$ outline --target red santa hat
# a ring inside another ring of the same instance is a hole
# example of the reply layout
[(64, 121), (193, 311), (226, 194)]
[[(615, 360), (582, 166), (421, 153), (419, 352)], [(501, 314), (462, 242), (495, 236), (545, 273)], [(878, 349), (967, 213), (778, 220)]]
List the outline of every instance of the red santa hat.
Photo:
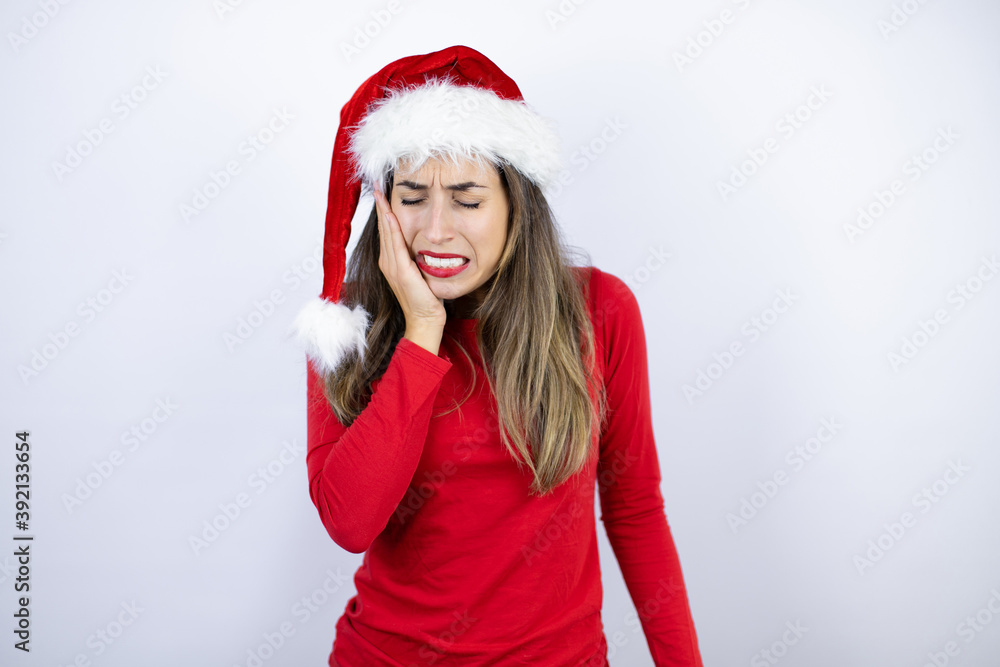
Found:
[(307, 354), (321, 372), (331, 372), (352, 351), (363, 357), (370, 315), (359, 304), (352, 309), (338, 302), (346, 268), (346, 249), (351, 233), (351, 224), (363, 187), (369, 192), (406, 158), (408, 167), (417, 169), (430, 157), (507, 163), (543, 189), (552, 183), (561, 168), (557, 135), (549, 122), (526, 105), (515, 82), (485, 56), (469, 47), (457, 45), (433, 53), (406, 57), (391, 63), (364, 82), (343, 108), (332, 159), (324, 242), (324, 278), (322, 294), (306, 304), (292, 326)]

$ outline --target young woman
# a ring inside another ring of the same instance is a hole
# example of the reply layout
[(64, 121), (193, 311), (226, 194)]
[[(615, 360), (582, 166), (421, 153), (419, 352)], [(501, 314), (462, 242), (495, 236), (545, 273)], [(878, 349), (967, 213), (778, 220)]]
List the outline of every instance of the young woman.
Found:
[[(638, 303), (623, 281), (595, 267), (571, 266), (542, 190), (559, 173), (555, 134), (523, 101), (514, 83), (483, 55), (464, 46), (393, 62), (366, 82), (343, 110), (333, 161), (324, 264), (324, 295), (305, 308), (296, 323), (308, 353), (308, 491), (332, 540), (350, 552), (366, 554), (354, 578), (356, 589), (337, 625), (329, 666), (495, 665), (607, 666), (594, 506), (596, 485), (601, 518), (638, 614), (610, 620), (616, 647), (636, 639), (641, 627), (656, 665), (693, 667), (702, 665), (681, 569), (664, 511), (652, 426), (645, 339)], [(343, 256), (362, 181), (373, 190), (375, 204), (346, 270)]]

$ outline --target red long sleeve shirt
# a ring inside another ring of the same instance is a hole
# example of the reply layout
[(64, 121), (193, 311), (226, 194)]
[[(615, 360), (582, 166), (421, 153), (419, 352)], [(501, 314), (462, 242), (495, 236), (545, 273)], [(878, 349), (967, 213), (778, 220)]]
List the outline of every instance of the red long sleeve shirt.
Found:
[(603, 596), (594, 510), (595, 484), (599, 493), (602, 520), (638, 615), (623, 620), (642, 629), (657, 667), (698, 667), (702, 665), (678, 556), (665, 515), (651, 418), (645, 335), (636, 298), (619, 278), (594, 268), (576, 268), (590, 273), (589, 304), (600, 370), (605, 381), (609, 409), (607, 425), (593, 438), (599, 451), (582, 471), (544, 497), (529, 497), (530, 470), (518, 466), (499, 439), (494, 398), (485, 377), (474, 334), (475, 320), (450, 319), (445, 330), (460, 339), (479, 367), (474, 392), (458, 411), (436, 417), (467, 393), (472, 376), (465, 360), (446, 334), (436, 355), (404, 338), (399, 341), (384, 375), (374, 383), (371, 401), (348, 429), (341, 426), (323, 397), (319, 376), (308, 362), (308, 470), (310, 495), (331, 538), (347, 551), (366, 554), (354, 577), (356, 592), (338, 621), (329, 665), (342, 667), (460, 665), (467, 667), (521, 665), (600, 667), (609, 664), (601, 614)]

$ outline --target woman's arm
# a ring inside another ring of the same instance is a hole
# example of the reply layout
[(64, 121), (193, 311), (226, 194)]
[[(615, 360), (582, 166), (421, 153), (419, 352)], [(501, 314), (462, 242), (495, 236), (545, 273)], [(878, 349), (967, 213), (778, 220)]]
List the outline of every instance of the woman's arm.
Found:
[(452, 364), (407, 338), (402, 338), (397, 345), (386, 371), (375, 387), (369, 403), (348, 429), (337, 420), (323, 394), (321, 378), (308, 361), (308, 440), (307, 463), (310, 496), (331, 538), (344, 549), (353, 553), (363, 553), (386, 526), (410, 484), (422, 454), (434, 403), (442, 378)]
[(598, 318), (602, 323), (607, 362), (605, 379), (609, 406), (608, 423), (601, 437), (598, 483), (602, 520), (637, 612), (656, 667), (701, 667), (702, 663), (679, 560), (664, 511), (664, 503), (660, 490), (661, 475), (653, 436), (645, 334), (637, 301), (625, 283), (606, 272), (602, 277), (603, 290), (598, 291)]

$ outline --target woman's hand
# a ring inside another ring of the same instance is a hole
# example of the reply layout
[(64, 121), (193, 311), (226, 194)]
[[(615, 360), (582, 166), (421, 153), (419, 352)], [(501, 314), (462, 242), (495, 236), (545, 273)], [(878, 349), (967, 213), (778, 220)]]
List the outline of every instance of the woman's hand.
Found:
[(397, 299), (405, 316), (407, 333), (411, 334), (428, 329), (443, 329), (447, 319), (444, 301), (434, 295), (415, 262), (411, 258), (398, 221), (380, 189), (376, 188), (374, 193), (377, 213), (380, 244), (380, 255), (378, 264)]

